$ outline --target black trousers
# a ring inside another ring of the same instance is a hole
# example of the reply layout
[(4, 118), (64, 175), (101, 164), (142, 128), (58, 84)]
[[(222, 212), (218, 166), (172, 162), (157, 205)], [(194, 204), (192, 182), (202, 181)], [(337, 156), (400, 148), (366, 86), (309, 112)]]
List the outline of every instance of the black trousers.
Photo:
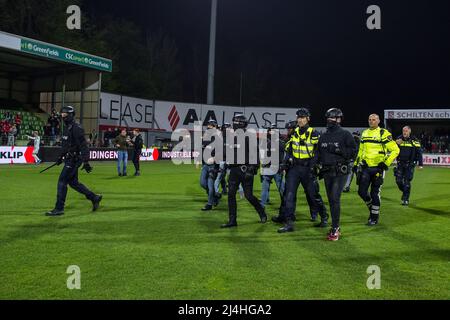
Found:
[(295, 219), (296, 200), (297, 190), (301, 183), (308, 200), (311, 212), (318, 213), (320, 214), (322, 220), (326, 220), (327, 216), (326, 209), (320, 196), (317, 196), (318, 192), (318, 185), (313, 184), (316, 179), (312, 175), (311, 170), (309, 166), (296, 165), (289, 169), (286, 175), (286, 180), (284, 202), (284, 219), (292, 221)]
[(398, 187), (401, 192), (402, 190), (402, 200), (407, 201), (409, 200), (411, 188), (411, 181), (413, 180), (414, 172), (414, 165), (408, 162), (407, 163), (399, 161), (396, 168), (394, 170), (394, 174), (396, 178), (396, 182)]
[(55, 207), (58, 210), (64, 210), (65, 200), (67, 195), (68, 185), (75, 190), (80, 193), (86, 196), (87, 199), (91, 200), (91, 201), (95, 199), (96, 195), (85, 186), (79, 182), (78, 177), (78, 170), (82, 162), (80, 161), (67, 160), (64, 164), (64, 166), (59, 177), (57, 188), (57, 199)]
[(132, 161), (136, 171), (140, 171), (140, 158), (141, 152), (139, 151), (133, 150), (132, 157)]
[(247, 174), (243, 172), (240, 167), (231, 167), (230, 172), (228, 184), (228, 196), (229, 218), (230, 222), (235, 222), (237, 217), (237, 209), (236, 194), (238, 190), (239, 184), (242, 183), (243, 188), (245, 197), (256, 210), (260, 216), (264, 215), (264, 209), (261, 205), (259, 200), (253, 193), (254, 175)]
[(343, 191), (346, 181), (348, 177), (347, 175), (341, 175), (337, 176), (324, 176), (324, 181), (328, 199), (329, 201), (332, 220), (332, 227), (335, 228), (339, 227), (340, 219), (340, 203), (341, 195)]
[[(364, 201), (368, 207), (370, 211), (371, 218), (378, 219), (380, 211), (380, 197), (381, 187), (384, 181), (384, 171), (376, 167), (369, 167), (362, 170), (360, 174), (359, 183), (358, 194)], [(369, 192), (369, 187), (370, 189), (370, 195)]]

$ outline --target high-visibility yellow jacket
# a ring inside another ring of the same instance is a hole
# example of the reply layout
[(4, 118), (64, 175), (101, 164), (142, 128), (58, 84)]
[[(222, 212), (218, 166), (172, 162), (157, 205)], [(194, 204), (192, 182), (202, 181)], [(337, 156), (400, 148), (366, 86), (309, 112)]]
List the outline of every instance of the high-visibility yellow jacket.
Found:
[(313, 128), (309, 126), (306, 130), (302, 130), (298, 127), (297, 127), (286, 145), (286, 152), (292, 152), (292, 157), (299, 159), (308, 159), (313, 158), (316, 150), (320, 134)]
[(387, 130), (379, 127), (375, 129), (368, 128), (362, 132), (358, 154), (355, 162), (355, 166), (364, 161), (369, 167), (376, 167), (380, 162), (384, 162), (388, 167), (399, 154), (400, 150), (396, 143), (393, 139), (391, 133)]

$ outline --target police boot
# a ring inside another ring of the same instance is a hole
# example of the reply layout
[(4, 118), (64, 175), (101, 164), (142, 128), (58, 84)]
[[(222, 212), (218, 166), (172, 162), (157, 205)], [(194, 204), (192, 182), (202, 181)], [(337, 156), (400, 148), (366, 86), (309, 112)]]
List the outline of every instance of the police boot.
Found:
[(140, 171), (139, 170), (135, 172), (134, 176), (140, 176)]
[(52, 210), (45, 213), (46, 216), (59, 216), (64, 214), (64, 210), (59, 210), (55, 208), (55, 209)]
[(322, 219), (320, 223), (314, 225), (314, 226), (319, 228), (323, 228), (328, 226), (328, 222), (327, 219), (324, 219), (323, 221)]
[(276, 215), (278, 216), (273, 216), (272, 219), (273, 222), (278, 223), (282, 223), (284, 222), (284, 218), (280, 215)]
[(221, 225), (221, 228), (228, 228), (237, 227), (237, 223), (236, 218), (235, 216), (230, 216), (229, 221), (228, 223), (224, 224)]
[(316, 213), (312, 213), (311, 216), (311, 221), (313, 222), (317, 221), (317, 218), (318, 214)]
[(212, 205), (207, 204), (200, 210), (205, 211), (207, 211), (212, 210)]
[(367, 225), (370, 226), (375, 226), (378, 222), (378, 215), (376, 215), (370, 214)]
[(92, 202), (93, 206), (92, 211), (96, 211), (99, 207), (100, 203), (102, 199), (102, 195), (97, 195)]
[(294, 232), (294, 225), (292, 220), (288, 219), (283, 227), (278, 229), (278, 233)]
[(260, 222), (264, 224), (265, 222), (266, 224), (268, 217), (267, 219), (267, 214), (263, 211), (260, 215), (259, 213), (260, 218)]

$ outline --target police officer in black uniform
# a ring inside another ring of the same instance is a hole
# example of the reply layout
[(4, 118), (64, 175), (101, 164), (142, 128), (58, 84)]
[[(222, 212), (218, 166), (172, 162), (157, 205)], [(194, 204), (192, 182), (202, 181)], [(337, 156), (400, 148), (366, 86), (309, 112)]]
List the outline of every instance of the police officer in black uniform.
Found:
[(61, 116), (64, 122), (64, 128), (62, 138), (62, 152), (57, 161), (58, 166), (64, 162), (63, 169), (59, 177), (57, 189), (57, 201), (54, 209), (46, 213), (47, 216), (59, 216), (64, 214), (64, 208), (68, 185), (78, 192), (85, 195), (87, 199), (91, 201), (93, 206), (93, 211), (97, 210), (102, 199), (102, 195), (97, 195), (91, 191), (85, 186), (78, 181), (78, 168), (83, 165), (81, 169), (89, 173), (93, 170), (89, 163), (89, 151), (85, 137), (83, 128), (75, 121), (75, 109), (71, 106), (66, 106), (61, 109)]
[[(289, 163), (290, 155), (286, 150), (286, 146), (288, 143), (297, 126), (297, 120), (293, 120), (285, 123), (285, 129), (287, 129), (287, 135), (282, 139), (280, 139), (282, 143), (283, 156), (280, 159), (281, 162), (280, 167), (280, 171), (284, 173), (287, 172), (292, 165), (292, 163)], [(276, 223), (283, 223), (285, 218), (283, 213), (285, 209), (285, 199), (286, 189), (284, 186), (283, 190), (283, 194), (281, 198), (281, 204), (279, 208), (279, 214), (272, 217), (272, 221)], [(295, 221), (295, 215), (294, 218)]]
[(408, 125), (402, 128), (402, 135), (397, 138), (395, 142), (399, 145), (400, 152), (397, 158), (397, 166), (394, 170), (394, 174), (396, 178), (396, 182), (400, 191), (402, 192), (402, 205), (406, 206), (409, 205), (409, 199), (411, 187), (411, 182), (413, 178), (415, 166), (418, 164), (419, 168), (423, 168), (423, 163), (421, 146), (419, 140), (415, 137), (411, 135), (411, 129)]
[(140, 157), (142, 152), (143, 144), (143, 140), (141, 134), (139, 133), (139, 129), (135, 128), (133, 131), (133, 137), (130, 142), (130, 145), (133, 146), (133, 154), (132, 152), (133, 157), (132, 160), (135, 168), (135, 172), (134, 176), (140, 176)]
[(351, 170), (350, 163), (355, 156), (357, 147), (354, 139), (351, 133), (341, 128), (341, 123), (343, 118), (343, 114), (341, 110), (337, 108), (331, 108), (326, 112), (325, 116), (327, 120), (327, 131), (319, 137), (318, 150), (314, 159), (314, 168), (317, 168), (317, 163), (320, 167), (319, 176), (324, 178), (327, 195), (329, 201), (332, 219), (332, 227), (328, 235), (328, 240), (335, 241), (339, 239), (340, 231), (339, 223), (340, 221), (340, 199), (348, 174)]
[[(244, 191), (245, 198), (251, 203), (258, 213), (262, 224), (267, 222), (267, 216), (257, 197), (254, 196), (253, 192), (254, 176), (257, 174), (258, 164), (250, 164), (250, 151), (248, 143), (241, 145), (236, 143), (236, 141), (227, 141), (228, 145), (232, 149), (233, 157), (232, 159), (226, 158), (230, 171), (228, 186), (228, 194), (229, 222), (220, 226), (223, 228), (237, 227), (237, 210), (236, 195), (239, 184), (242, 184)], [(235, 131), (239, 129), (246, 130), (248, 123), (248, 121), (244, 114), (238, 114), (233, 117), (232, 124)], [(239, 161), (238, 153), (242, 155), (244, 152), (244, 161)]]

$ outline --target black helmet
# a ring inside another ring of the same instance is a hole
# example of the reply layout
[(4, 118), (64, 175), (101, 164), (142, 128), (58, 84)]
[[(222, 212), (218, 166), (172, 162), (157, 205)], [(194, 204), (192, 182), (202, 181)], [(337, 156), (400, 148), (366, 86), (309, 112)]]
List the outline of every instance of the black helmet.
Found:
[(344, 117), (343, 113), (340, 109), (336, 108), (331, 108), (329, 109), (328, 109), (325, 115), (326, 118), (342, 118)]
[(243, 114), (238, 114), (234, 116), (232, 120), (234, 129), (244, 129), (247, 127), (248, 123), (248, 121), (245, 115)]
[(298, 120), (293, 120), (288, 122), (287, 122), (285, 126), (286, 129), (292, 129), (296, 128), (298, 124), (297, 121)]
[(221, 130), (225, 130), (231, 127), (231, 124), (229, 123), (223, 123), (222, 127), (221, 125)]
[(212, 119), (211, 119), (207, 122), (207, 126), (214, 126), (212, 127), (217, 128), (218, 126), (218, 124), (216, 120)]
[(61, 114), (63, 113), (67, 113), (67, 116), (63, 118), (63, 121), (67, 124), (71, 123), (74, 121), (75, 115), (75, 109), (71, 106), (64, 106), (61, 110)]
[(75, 109), (71, 106), (66, 106), (62, 107), (60, 114), (61, 113), (65, 113), (72, 114), (74, 117), (75, 113)]
[(309, 109), (305, 108), (301, 107), (303, 108), (299, 108), (296, 113), (297, 117), (310, 117), (311, 115)]

